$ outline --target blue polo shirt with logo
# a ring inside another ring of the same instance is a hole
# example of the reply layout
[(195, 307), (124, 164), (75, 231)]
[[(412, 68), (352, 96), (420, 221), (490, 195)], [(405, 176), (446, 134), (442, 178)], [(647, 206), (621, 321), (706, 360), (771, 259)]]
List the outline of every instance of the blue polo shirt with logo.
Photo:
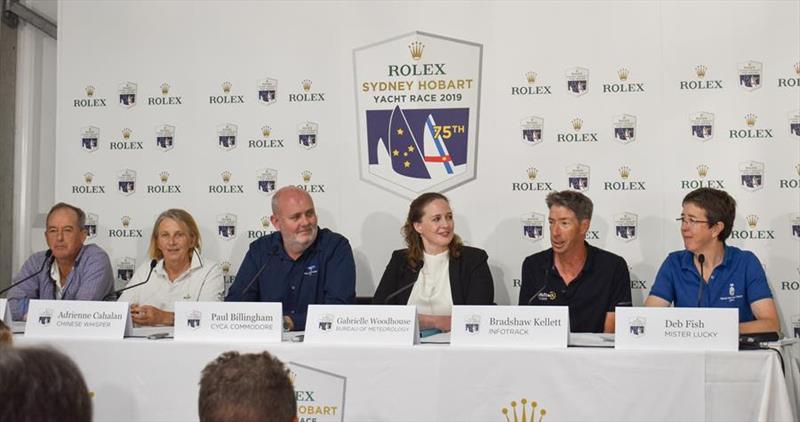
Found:
[(352, 250), (346, 238), (327, 229), (320, 229), (314, 243), (295, 261), (284, 251), (281, 232), (271, 233), (252, 242), (226, 297), (225, 301), (245, 301), (282, 302), (283, 314), (292, 317), (295, 330), (304, 330), (306, 321), (308, 304), (355, 304), (355, 266)]
[[(763, 267), (756, 256), (751, 251), (744, 251), (735, 247), (725, 245), (723, 262), (713, 270), (708, 282), (703, 288), (703, 294), (700, 300), (700, 307), (725, 308), (739, 308), (739, 322), (747, 322), (755, 320), (750, 305), (759, 300), (772, 297)], [(686, 250), (670, 253), (659, 270), (650, 293), (669, 302), (674, 303), (676, 307), (697, 307), (701, 278), (698, 270), (693, 263), (693, 253)]]

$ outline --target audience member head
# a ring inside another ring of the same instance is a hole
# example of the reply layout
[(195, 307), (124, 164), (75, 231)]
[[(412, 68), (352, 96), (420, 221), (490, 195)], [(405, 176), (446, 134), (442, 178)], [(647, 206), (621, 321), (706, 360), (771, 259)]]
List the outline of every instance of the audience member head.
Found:
[(225, 352), (203, 369), (200, 387), (198, 408), (201, 422), (287, 422), (296, 421), (297, 406), (294, 390), (289, 377), (289, 372), (282, 362), (265, 351), (260, 353), (244, 354), (232, 351)]
[(29, 422), (55, 421), (62, 422), (90, 422), (92, 418), (92, 402), (87, 386), (79, 369), (69, 357), (53, 349), (36, 347), (24, 348), (2, 347), (0, 351), (0, 396), (3, 402), (0, 408), (0, 421)]

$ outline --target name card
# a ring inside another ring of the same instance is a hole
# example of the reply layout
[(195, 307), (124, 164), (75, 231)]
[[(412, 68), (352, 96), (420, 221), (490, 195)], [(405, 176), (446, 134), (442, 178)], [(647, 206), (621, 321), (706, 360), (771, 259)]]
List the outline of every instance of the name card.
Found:
[(615, 347), (619, 349), (640, 350), (695, 350), (718, 351), (738, 351), (738, 308), (669, 308), (617, 307), (615, 315)]
[(5, 324), (10, 328), (12, 327), (12, 319), (10, 309), (7, 305), (7, 299), (0, 299), (0, 317)]
[(370, 344), (393, 345), (413, 345), (419, 341), (419, 331), (417, 322), (415, 306), (381, 305), (309, 305), (305, 333), (304, 343), (321, 344)]
[(567, 306), (453, 306), (451, 336), (451, 344), (455, 346), (511, 346), (553, 348), (566, 348), (568, 343), (569, 325), (569, 315)]
[(175, 302), (175, 318), (174, 337), (176, 341), (189, 340), (198, 341), (253, 341), (273, 343), (280, 343), (283, 329), (282, 303), (244, 302)]
[(130, 335), (132, 331), (132, 324), (128, 304), (123, 302), (48, 300), (30, 300), (25, 328), (25, 337), (32, 337), (47, 338), (54, 337), (122, 339), (126, 335)]

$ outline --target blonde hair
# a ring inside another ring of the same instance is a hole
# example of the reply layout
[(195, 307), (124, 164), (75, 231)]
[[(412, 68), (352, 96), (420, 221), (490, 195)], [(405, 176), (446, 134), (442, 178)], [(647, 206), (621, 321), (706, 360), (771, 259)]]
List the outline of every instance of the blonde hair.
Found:
[(198, 226), (192, 216), (186, 211), (182, 209), (168, 209), (159, 215), (153, 227), (148, 253), (151, 259), (163, 259), (163, 254), (157, 244), (159, 227), (163, 220), (168, 218), (174, 220), (180, 225), (186, 228), (190, 237), (195, 241), (189, 253), (190, 259), (193, 252), (201, 252), (201, 238)]

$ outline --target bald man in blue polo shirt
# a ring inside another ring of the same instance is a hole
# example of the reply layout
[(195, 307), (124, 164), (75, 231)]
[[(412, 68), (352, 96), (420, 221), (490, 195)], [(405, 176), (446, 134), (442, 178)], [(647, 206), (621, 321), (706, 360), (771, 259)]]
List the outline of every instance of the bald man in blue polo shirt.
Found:
[(351, 247), (345, 237), (326, 229), (319, 229), (313, 201), (308, 192), (293, 186), (286, 186), (275, 192), (272, 199), (272, 215), (269, 219), (277, 231), (252, 242), (225, 300), (238, 301), (282, 302), (285, 327), (289, 330), (304, 331), (308, 304), (350, 304), (355, 302), (355, 265)]
[(775, 305), (762, 265), (752, 252), (726, 245), (725, 241), (731, 233), (735, 216), (736, 202), (729, 194), (723, 191), (709, 188), (701, 188), (691, 192), (684, 197), (681, 217), (677, 219), (681, 224), (681, 232), (686, 250), (670, 253), (659, 270), (649, 295), (644, 306), (666, 307), (673, 303), (678, 307), (700, 307), (739, 308), (740, 333), (775, 332), (781, 329)]

